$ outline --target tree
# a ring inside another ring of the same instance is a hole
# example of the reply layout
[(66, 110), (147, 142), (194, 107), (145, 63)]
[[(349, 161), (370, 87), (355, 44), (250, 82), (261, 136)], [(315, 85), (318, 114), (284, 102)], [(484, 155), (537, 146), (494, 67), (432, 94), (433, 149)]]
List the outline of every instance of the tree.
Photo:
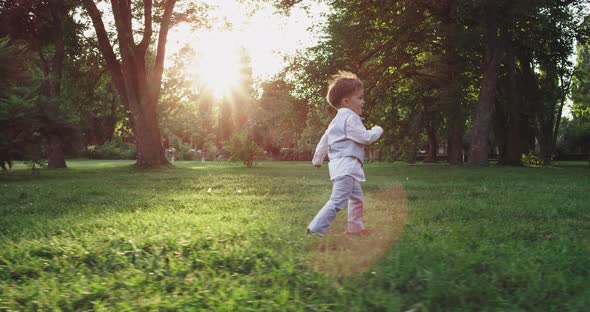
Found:
[(240, 63), (239, 77), (236, 86), (230, 90), (230, 99), (233, 115), (233, 120), (237, 129), (241, 129), (245, 126), (252, 114), (254, 93), (252, 72), (251, 59), (246, 49), (242, 48), (240, 51), (240, 58), (239, 65)]
[(488, 138), (495, 106), (497, 75), (500, 63), (504, 53), (502, 46), (499, 44), (498, 33), (498, 15), (499, 5), (493, 0), (487, 0), (485, 3), (485, 27), (486, 39), (485, 58), (483, 67), (484, 71), (478, 98), (478, 102), (473, 123), (469, 159), (469, 163), (473, 165), (488, 165)]
[[(300, 140), (306, 124), (307, 110), (306, 102), (293, 96), (293, 86), (280, 75), (273, 79), (262, 84), (262, 93), (261, 97), (258, 101), (258, 106), (253, 118), (253, 138), (258, 145), (264, 148), (265, 151), (269, 152), (271, 157), (277, 159), (279, 158), (292, 160), (300, 157), (299, 153), (293, 151), (306, 151), (300, 146)], [(286, 148), (290, 155), (281, 155), (281, 148)]]
[(2, 76), (0, 76), (0, 98), (5, 98), (8, 92), (16, 83), (18, 81), (27, 76), (19, 58), (22, 52), (18, 47), (10, 43), (9, 39), (0, 37), (0, 72), (2, 72)]
[(62, 77), (64, 64), (66, 57), (66, 46), (74, 43), (78, 26), (74, 21), (71, 14), (76, 4), (74, 1), (60, 1), (56, 0), (36, 1), (5, 1), (2, 14), (2, 27), (13, 39), (25, 41), (30, 48), (37, 53), (37, 61), (42, 74), (43, 86), (39, 89), (42, 93), (43, 113), (47, 122), (44, 133), (47, 137), (47, 149), (48, 167), (53, 168), (66, 168), (63, 140), (65, 135), (71, 127), (63, 116), (64, 112), (60, 109), (63, 99), (61, 95), (62, 89)]
[(587, 42), (582, 44), (578, 44), (577, 49), (577, 56), (575, 73), (573, 77), (572, 90), (572, 112), (574, 119), (582, 119), (590, 121), (590, 46)]
[(0, 71), (4, 74), (0, 79), (0, 134), (0, 160), (4, 161), (8, 160), (21, 159), (38, 161), (41, 157), (41, 152), (39, 148), (41, 142), (38, 132), (41, 126), (41, 119), (36, 102), (38, 98), (34, 89), (30, 87), (16, 87), (18, 83), (28, 80), (27, 74), (23, 62), (23, 58), (24, 50), (9, 42), (8, 38), (0, 38)]
[[(486, 40), (482, 47), (485, 52), (484, 69), (478, 102), (473, 121), (470, 160), (472, 164), (486, 164), (490, 147), (487, 142), (494, 139), (499, 151), (499, 163), (505, 165), (521, 165), (521, 154), (527, 151), (535, 136), (539, 140), (546, 164), (554, 148), (560, 121), (560, 116), (567, 96), (571, 74), (571, 67), (566, 60), (572, 51), (572, 40), (579, 28), (580, 3), (575, 1), (559, 1), (547, 0), (534, 2), (526, 1), (489, 1), (474, 14), (485, 22), (480, 25), (482, 36)], [(494, 127), (494, 136), (490, 135), (492, 123)], [(501, 16), (494, 12), (501, 10)]]
[(166, 73), (162, 83), (162, 92), (158, 108), (159, 120), (165, 140), (165, 147), (174, 147), (178, 152), (183, 147), (178, 144), (189, 145), (187, 144), (196, 145), (201, 148), (199, 138), (205, 134), (200, 131), (200, 126), (205, 126), (201, 122), (201, 115), (199, 111), (199, 103), (201, 95), (206, 92), (202, 87), (196, 88), (189, 73), (191, 68), (192, 55), (194, 55), (194, 50), (187, 45), (178, 51), (178, 53), (172, 56), (173, 64), (166, 69)]
[(587, 155), (590, 163), (590, 47), (586, 40), (577, 45), (577, 62), (572, 85), (572, 102), (573, 100), (572, 111), (573, 119), (570, 123), (570, 127), (566, 129), (565, 141), (571, 151), (579, 150), (583, 153)]
[[(135, 42), (133, 25), (135, 12), (132, 7), (132, 1), (111, 0), (111, 6), (116, 27), (118, 48), (120, 59), (118, 59), (109, 39), (102, 17), (94, 1), (90, 0), (82, 0), (83, 4), (92, 21), (98, 39), (99, 47), (105, 59), (114, 83), (123, 103), (130, 114), (136, 139), (137, 151), (137, 166), (142, 167), (157, 167), (169, 164), (164, 155), (161, 138), (161, 133), (158, 121), (157, 106), (159, 100), (168, 31), (172, 22), (173, 12), (176, 0), (161, 1), (155, 11), (162, 14), (153, 16), (154, 6), (151, 0), (143, 1), (143, 31), (140, 43)], [(151, 59), (148, 53), (152, 43), (154, 30), (153, 21), (159, 21), (158, 38), (154, 64), (150, 66)]]

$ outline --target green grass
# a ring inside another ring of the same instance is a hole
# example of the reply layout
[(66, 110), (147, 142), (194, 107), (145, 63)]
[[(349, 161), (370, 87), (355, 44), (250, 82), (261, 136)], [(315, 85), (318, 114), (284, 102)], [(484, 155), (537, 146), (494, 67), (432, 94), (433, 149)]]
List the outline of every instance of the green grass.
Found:
[[(308, 260), (319, 239), (302, 235), (306, 225), (331, 194), (326, 166), (317, 171), (308, 163), (268, 162), (251, 169), (225, 162), (178, 162), (173, 169), (140, 171), (133, 169), (131, 161), (69, 161), (67, 170), (42, 170), (40, 176), (33, 176), (21, 166), (11, 175), (0, 175), (0, 310), (91, 310), (316, 311), (400, 311), (414, 308), (421, 311), (501, 310), (506, 311), (584, 311), (590, 305), (590, 171), (586, 163), (573, 163), (542, 169), (493, 167), (485, 168), (461, 168), (442, 165), (410, 165), (399, 163), (372, 163), (365, 166), (368, 180), (363, 186), (367, 198), (366, 213), (378, 205), (387, 207), (386, 197), (370, 196), (401, 186), (406, 190), (408, 217), (399, 240), (368, 270), (348, 276), (333, 276), (314, 271)], [(338, 222), (344, 222), (345, 213), (340, 213)]]

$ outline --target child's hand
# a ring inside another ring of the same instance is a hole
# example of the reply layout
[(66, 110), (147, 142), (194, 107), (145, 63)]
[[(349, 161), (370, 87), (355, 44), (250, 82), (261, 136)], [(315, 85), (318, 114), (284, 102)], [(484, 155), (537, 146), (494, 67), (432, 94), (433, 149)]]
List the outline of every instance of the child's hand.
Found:
[(319, 165), (314, 165), (314, 167), (319, 168), (322, 166), (318, 164)]

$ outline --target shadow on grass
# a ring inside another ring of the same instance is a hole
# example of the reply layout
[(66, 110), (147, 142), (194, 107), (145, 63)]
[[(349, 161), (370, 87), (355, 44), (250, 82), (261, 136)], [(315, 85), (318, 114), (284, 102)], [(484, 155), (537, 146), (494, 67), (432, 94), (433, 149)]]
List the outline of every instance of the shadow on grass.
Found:
[(347, 276), (351, 274), (364, 271), (373, 265), (400, 237), (407, 219), (408, 211), (406, 201), (406, 193), (402, 186), (397, 186), (390, 189), (375, 193), (367, 194), (364, 222), (370, 233), (367, 237), (356, 237), (345, 234), (347, 226), (345, 218), (339, 218), (332, 226), (326, 236), (320, 239), (313, 244), (309, 259), (311, 267), (318, 272), (338, 276)]
[[(301, 192), (315, 183), (309, 179), (299, 179), (295, 181), (283, 177), (277, 172), (287, 165), (269, 166), (266, 171), (276, 171), (272, 179), (259, 176), (258, 171), (225, 163), (208, 163), (202, 167), (195, 162), (184, 162), (173, 168), (143, 170), (135, 168), (132, 163), (114, 162), (119, 166), (103, 166), (94, 160), (67, 170), (46, 170), (39, 176), (32, 176), (24, 170), (18, 170), (13, 174), (0, 178), (0, 189), (0, 234), (15, 239), (26, 239), (37, 236), (41, 233), (55, 233), (79, 223), (84, 225), (103, 224), (102, 219), (108, 219), (114, 216), (121, 218), (131, 215), (167, 211), (172, 214), (183, 213), (192, 216), (211, 214), (218, 214), (227, 219), (236, 218), (235, 212), (249, 210), (255, 211), (267, 209), (271, 200), (284, 200), (288, 202), (295, 188)], [(239, 217), (253, 223), (250, 217)], [(98, 167), (86, 166), (88, 163)]]

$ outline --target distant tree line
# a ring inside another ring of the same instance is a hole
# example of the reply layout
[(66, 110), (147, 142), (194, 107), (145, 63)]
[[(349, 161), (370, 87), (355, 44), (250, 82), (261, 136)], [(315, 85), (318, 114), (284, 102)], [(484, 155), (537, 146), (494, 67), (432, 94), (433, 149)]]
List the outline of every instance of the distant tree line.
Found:
[[(253, 81), (249, 54), (242, 50), (241, 74), (235, 88), (222, 99), (215, 98), (205, 84), (198, 85), (187, 75), (188, 59), (196, 53), (187, 46), (172, 57), (174, 64), (166, 70), (163, 66), (168, 29), (185, 21), (197, 27), (208, 24), (207, 6), (190, 1), (111, 1), (106, 12), (100, 12), (94, 0), (38, 1), (0, 0), (0, 158), (46, 160), (50, 168), (64, 168), (67, 156), (114, 157), (133, 157), (142, 168), (168, 165), (163, 149), (174, 147), (180, 159), (237, 157), (250, 164), (253, 158), (309, 160), (325, 126), (335, 112), (324, 101), (328, 77), (340, 69), (354, 71), (365, 81), (367, 97), (365, 123), (384, 126), (384, 138), (374, 145), (371, 154), (380, 159), (415, 161), (419, 151), (424, 152), (426, 161), (436, 161), (443, 146), (449, 163), (485, 165), (492, 154), (504, 165), (522, 165), (523, 155), (534, 153), (546, 165), (557, 155), (589, 153), (590, 109), (589, 43), (590, 25), (586, 1), (560, 0), (526, 1), (522, 0), (478, 1), (451, 0), (439, 1), (330, 1), (332, 8), (326, 23), (315, 28), (324, 38), (316, 45), (290, 58), (288, 67), (269, 81)], [(306, 1), (273, 1), (278, 9), (284, 10)], [(112, 14), (116, 27), (109, 30), (102, 13)], [(561, 118), (568, 101), (572, 103), (572, 118)], [(571, 59), (576, 51), (576, 67)]]
[[(588, 105), (584, 66), (588, 35), (587, 1), (449, 1), (332, 1), (333, 11), (321, 31), (326, 33), (320, 44), (295, 56), (284, 75), (293, 95), (307, 103), (301, 111), (306, 111), (305, 128), (298, 132), (301, 146), (316, 143), (321, 133), (321, 129), (334, 112), (326, 106), (323, 97), (328, 77), (341, 68), (355, 72), (366, 82), (367, 113), (365, 122), (381, 124), (385, 130), (384, 141), (377, 147), (381, 158), (415, 160), (417, 150), (427, 151), (426, 160), (435, 161), (440, 144), (446, 146), (448, 163), (459, 164), (465, 160), (472, 164), (487, 164), (490, 155), (496, 154), (500, 165), (522, 165), (522, 155), (536, 150), (543, 163), (548, 164), (556, 153), (559, 135), (563, 127), (561, 115), (571, 93), (574, 104), (574, 121), (567, 121), (568, 130), (575, 124), (577, 134), (583, 132), (585, 122), (577, 112)], [(585, 152), (583, 135), (576, 134), (579, 139), (569, 139), (568, 153), (580, 148)], [(571, 59), (577, 41), (578, 45), (578, 68), (574, 69)]]

